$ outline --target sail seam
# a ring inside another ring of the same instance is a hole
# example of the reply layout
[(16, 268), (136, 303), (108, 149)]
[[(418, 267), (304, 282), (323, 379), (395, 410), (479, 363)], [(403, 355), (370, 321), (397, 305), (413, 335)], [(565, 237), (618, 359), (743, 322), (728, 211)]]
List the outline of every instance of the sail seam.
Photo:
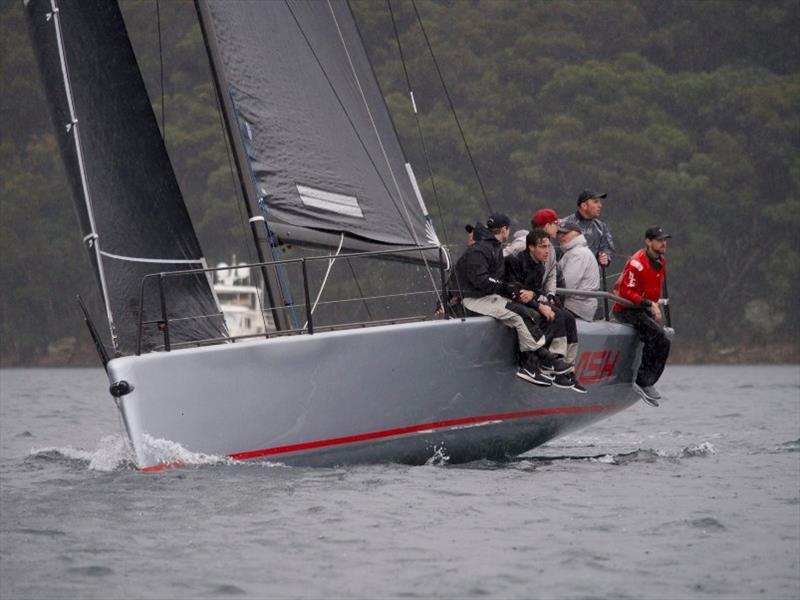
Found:
[(205, 258), (195, 259), (164, 259), (152, 258), (134, 257), (119, 255), (103, 251), (99, 251), (102, 255), (110, 258), (132, 262), (167, 264), (205, 264)]

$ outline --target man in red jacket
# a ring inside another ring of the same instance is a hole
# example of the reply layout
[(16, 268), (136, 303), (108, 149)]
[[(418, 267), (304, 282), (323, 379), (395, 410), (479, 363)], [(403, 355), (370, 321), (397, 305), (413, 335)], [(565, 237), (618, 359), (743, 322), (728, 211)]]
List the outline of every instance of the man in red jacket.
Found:
[(613, 308), (614, 314), (619, 321), (633, 325), (644, 345), (641, 362), (634, 387), (644, 401), (652, 406), (659, 406), (660, 395), (654, 386), (663, 372), (669, 353), (671, 344), (662, 325), (662, 315), (658, 303), (666, 270), (666, 257), (667, 239), (672, 237), (665, 233), (661, 227), (655, 226), (647, 229), (645, 233), (645, 248), (638, 251), (628, 260), (622, 273), (614, 286), (614, 294), (631, 302), (636, 306), (627, 308), (617, 302)]

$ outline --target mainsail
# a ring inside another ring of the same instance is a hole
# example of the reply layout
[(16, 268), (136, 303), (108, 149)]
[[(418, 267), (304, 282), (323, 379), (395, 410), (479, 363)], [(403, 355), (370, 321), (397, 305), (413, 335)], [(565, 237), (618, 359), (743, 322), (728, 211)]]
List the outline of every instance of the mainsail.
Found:
[(279, 239), (320, 246), (341, 246), (343, 250), (383, 250), (397, 246), (426, 246), (439, 244), (411, 168), (405, 158), (348, 4), (341, 0), (293, 0), (269, 2), (248, 1), (196, 0), (227, 118), (241, 134), (234, 142), (238, 157), (250, 179), (246, 187), (252, 203), (266, 206), (268, 222)]
[[(117, 3), (112, 0), (25, 0), (26, 11), (31, 39), (45, 88), (54, 127), (87, 248), (102, 292), (116, 354), (130, 354), (137, 351), (140, 285), (147, 274), (202, 268), (205, 262), (172, 169)], [(207, 276), (203, 274), (164, 278), (164, 290), (169, 318), (181, 317), (168, 325), (171, 344), (225, 337), (225, 324)], [(158, 321), (161, 317), (161, 301), (156, 280), (151, 278), (144, 291), (144, 321)], [(143, 328), (142, 350), (162, 344), (163, 328), (152, 324)]]

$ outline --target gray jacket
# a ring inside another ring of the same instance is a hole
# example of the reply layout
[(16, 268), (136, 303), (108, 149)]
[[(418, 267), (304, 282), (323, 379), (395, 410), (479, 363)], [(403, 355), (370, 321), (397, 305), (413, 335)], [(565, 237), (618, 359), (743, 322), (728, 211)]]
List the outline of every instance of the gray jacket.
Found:
[[(563, 274), (566, 288), (578, 290), (595, 291), (600, 288), (600, 271), (596, 258), (588, 246), (586, 238), (579, 234), (576, 238), (561, 246), (563, 253), (558, 265)], [(583, 298), (567, 296), (564, 303), (565, 307), (583, 320), (592, 321), (597, 309), (597, 298)]]
[(584, 219), (577, 211), (564, 219), (565, 222), (577, 223), (581, 230), (586, 240), (589, 249), (596, 258), (601, 251), (606, 253), (611, 261), (616, 251), (611, 233), (608, 225), (601, 221), (596, 219)]

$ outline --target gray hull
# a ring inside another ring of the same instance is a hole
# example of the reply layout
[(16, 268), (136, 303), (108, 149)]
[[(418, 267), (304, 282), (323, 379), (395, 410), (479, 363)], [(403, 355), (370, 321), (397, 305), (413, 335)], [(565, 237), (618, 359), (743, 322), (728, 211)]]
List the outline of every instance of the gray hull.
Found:
[(288, 464), (319, 465), (380, 462), (425, 463), (438, 450), (452, 462), (512, 457), (626, 408), (636, 401), (631, 385), (638, 341), (631, 327), (607, 322), (579, 323), (581, 351), (576, 372), (590, 393), (535, 386), (515, 377), (514, 333), (488, 317), (465, 320), (432, 321), (303, 335), (117, 358), (108, 363), (110, 382), (127, 381), (134, 390), (117, 400), (140, 468), (158, 469), (176, 458), (164, 454), (154, 440), (169, 440), (192, 452), (246, 459), (259, 458)]

